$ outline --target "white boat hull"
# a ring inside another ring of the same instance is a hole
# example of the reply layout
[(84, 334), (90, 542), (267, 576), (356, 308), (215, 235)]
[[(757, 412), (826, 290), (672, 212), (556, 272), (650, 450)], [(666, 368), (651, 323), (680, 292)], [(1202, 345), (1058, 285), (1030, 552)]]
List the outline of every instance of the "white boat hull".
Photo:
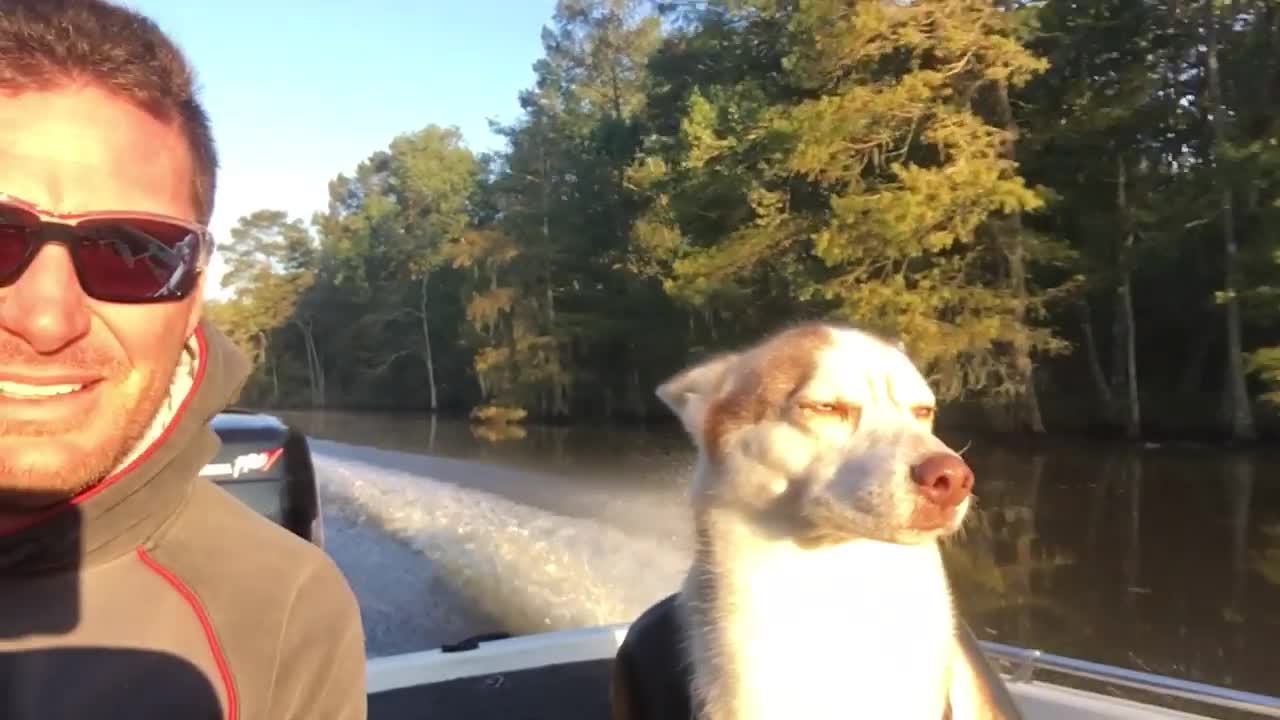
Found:
[[(409, 687), (569, 663), (606, 660), (613, 658), (627, 633), (627, 623), (537, 634), (481, 643), (474, 649), (458, 652), (432, 650), (371, 659), (368, 663), (368, 687), (371, 694)], [(1019, 675), (1002, 675), (1027, 720), (1206, 720), (1211, 716), (1193, 714), (1058, 685)], [(1240, 701), (1224, 701), (1221, 706), (1247, 709), (1263, 717), (1280, 717), (1280, 706), (1274, 699), (1239, 693)], [(1192, 691), (1169, 693), (1204, 700)], [(1117, 668), (1118, 677), (1125, 678), (1125, 672)], [(1205, 687), (1186, 682), (1185, 687)]]

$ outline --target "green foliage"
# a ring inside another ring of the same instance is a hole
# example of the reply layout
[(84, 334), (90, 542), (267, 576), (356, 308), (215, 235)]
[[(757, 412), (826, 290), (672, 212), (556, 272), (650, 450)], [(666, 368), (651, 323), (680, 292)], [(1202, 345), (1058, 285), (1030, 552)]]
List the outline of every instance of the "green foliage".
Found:
[[(1006, 149), (1011, 133), (982, 117), (974, 97), (995, 82), (1018, 85), (1045, 67), (1013, 40), (1008, 15), (986, 5), (966, 3), (901, 7), (862, 2), (853, 13), (841, 2), (806, 2), (786, 5), (761, 4), (717, 13), (706, 32), (721, 33), (721, 22), (781, 28), (777, 49), (779, 73), (712, 81), (690, 89), (676, 136), (654, 141), (632, 166), (632, 184), (648, 190), (653, 202), (635, 225), (633, 267), (666, 273), (666, 291), (692, 308), (737, 302), (746, 286), (766, 282), (812, 311), (903, 337), (919, 362), (933, 369), (944, 397), (957, 397), (968, 389), (1016, 395), (1026, 380), (1007, 370), (1015, 340), (1047, 352), (1063, 346), (1050, 332), (1026, 323), (1043, 298), (1016, 290), (1005, 278), (1006, 238), (981, 231), (995, 219), (1041, 209), (1041, 194), (1025, 185)], [(744, 32), (718, 41), (756, 43), (753, 32)]]
[(1280, 347), (1272, 347), (1256, 351), (1251, 355), (1249, 366), (1251, 371), (1259, 374), (1264, 382), (1274, 389), (1264, 394), (1263, 398), (1274, 405), (1280, 405)]
[[(307, 225), (267, 209), (243, 218), (224, 247), (234, 296), (208, 310), (260, 364), (250, 392), (262, 402), (442, 408), (471, 413), (478, 423), (507, 425), (528, 417), (646, 417), (660, 412), (651, 389), (692, 357), (747, 340), (803, 317), (829, 317), (900, 337), (946, 399), (1035, 409), (1037, 395), (1100, 405), (1121, 394), (1129, 338), (1144, 395), (1219, 390), (1226, 366), (1221, 297), (1238, 298), (1253, 380), (1280, 388), (1280, 326), (1276, 253), (1280, 195), (1280, 11), (1264, 0), (1239, 0), (1234, 23), (1207, 24), (1209, 0), (1047, 0), (1024, 2), (829, 0), (719, 0), (651, 5), (639, 0), (559, 0), (516, 122), (497, 128), (507, 146), (496, 154), (475, 156), (457, 130), (433, 125), (402, 135), (329, 184), (330, 208)], [(1241, 270), (1229, 280), (1223, 254), (1223, 199), (1229, 189)], [(1221, 98), (1209, 93), (1206, 47), (1212, 29), (1223, 76)], [(1124, 329), (1122, 294), (1133, 303), (1135, 326)], [(1229, 123), (1212, 123), (1218, 105), (1230, 111)]]

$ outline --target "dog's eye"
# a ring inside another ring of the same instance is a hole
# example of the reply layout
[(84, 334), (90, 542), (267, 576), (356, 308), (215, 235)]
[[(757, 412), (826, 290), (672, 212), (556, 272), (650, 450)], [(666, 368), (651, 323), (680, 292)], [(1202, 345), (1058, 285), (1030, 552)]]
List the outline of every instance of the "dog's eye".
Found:
[(799, 404), (800, 409), (808, 414), (832, 417), (848, 422), (857, 422), (860, 418), (861, 408), (855, 405), (838, 402), (803, 402)]
[(926, 406), (917, 406), (911, 410), (914, 417), (921, 420), (928, 420), (933, 418), (936, 410), (932, 407)]

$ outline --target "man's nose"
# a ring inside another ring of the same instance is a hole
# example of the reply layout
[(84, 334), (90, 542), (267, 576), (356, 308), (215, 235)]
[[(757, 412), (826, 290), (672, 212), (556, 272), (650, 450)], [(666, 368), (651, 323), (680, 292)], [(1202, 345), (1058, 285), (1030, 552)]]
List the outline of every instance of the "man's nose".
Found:
[(42, 353), (53, 353), (72, 343), (87, 334), (90, 326), (90, 311), (87, 297), (79, 284), (68, 249), (60, 245), (50, 244), (44, 246), (16, 282), (0, 290), (0, 329), (22, 338), (36, 351)]

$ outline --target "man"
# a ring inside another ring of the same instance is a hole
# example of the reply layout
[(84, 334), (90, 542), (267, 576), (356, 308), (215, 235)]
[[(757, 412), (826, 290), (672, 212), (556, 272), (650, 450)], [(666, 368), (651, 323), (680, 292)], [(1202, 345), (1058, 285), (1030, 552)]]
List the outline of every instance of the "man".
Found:
[(218, 445), (206, 422), (237, 396), (250, 368), (225, 338), (201, 319), (201, 296), (211, 244), (206, 230), (214, 195), (216, 156), (205, 114), (194, 95), (191, 73), (180, 51), (147, 19), (101, 0), (0, 0), (0, 716), (10, 720), (103, 719), (352, 720), (366, 717), (364, 641), (355, 596), (326, 554), (278, 527), (197, 476)]

